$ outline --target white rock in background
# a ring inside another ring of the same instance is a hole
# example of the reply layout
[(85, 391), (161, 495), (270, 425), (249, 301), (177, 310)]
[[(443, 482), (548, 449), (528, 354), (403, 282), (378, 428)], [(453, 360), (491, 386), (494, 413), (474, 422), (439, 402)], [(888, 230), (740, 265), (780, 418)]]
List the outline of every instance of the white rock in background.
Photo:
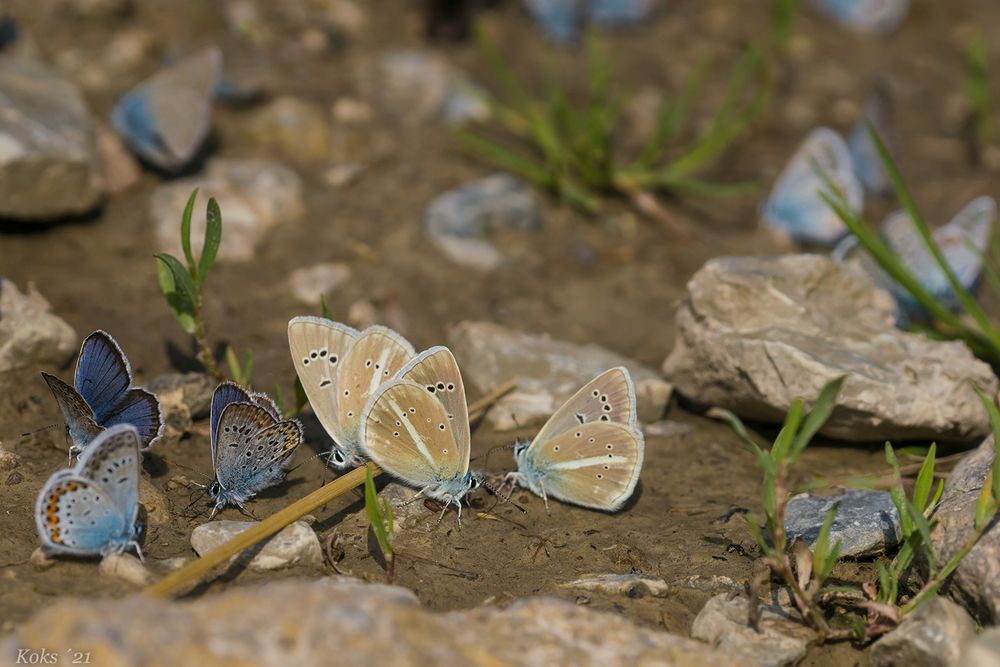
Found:
[(303, 186), (300, 178), (291, 170), (277, 163), (259, 160), (239, 160), (217, 159), (209, 162), (205, 175), (171, 181), (158, 187), (152, 195), (150, 213), (154, 223), (160, 249), (181, 258), (179, 231), (181, 217), (188, 198), (195, 187), (200, 189), (192, 220), (192, 243), (196, 256), (200, 251), (205, 228), (205, 206), (210, 196), (219, 202), (225, 230), (218, 256), (219, 260), (246, 261), (254, 258), (256, 248), (269, 228), (276, 225), (294, 223), (304, 212)]
[(119, 579), (136, 586), (144, 586), (149, 584), (152, 578), (149, 572), (136, 556), (129, 553), (113, 553), (104, 557), (99, 566), (98, 571), (103, 576)]
[(676, 315), (677, 341), (662, 370), (674, 383), (679, 393), (700, 404), (725, 408), (744, 418), (780, 424), (794, 398), (815, 399), (824, 383), (844, 374), (847, 378), (832, 414), (821, 433), (848, 441), (930, 439), (965, 442), (990, 431), (989, 421), (969, 383), (975, 382), (989, 394), (997, 392), (997, 381), (989, 366), (975, 358), (963, 343), (935, 341), (921, 335), (898, 331), (894, 325), (894, 300), (860, 272), (818, 255), (788, 255), (774, 258), (730, 257), (712, 259), (688, 282), (688, 296)]
[(79, 343), (76, 333), (71, 326), (52, 312), (49, 304), (30, 284), (27, 294), (22, 294), (10, 280), (0, 277), (0, 372), (41, 365), (62, 366), (70, 360), (78, 349)]
[[(233, 558), (230, 562), (239, 559), (245, 563), (249, 560), (248, 566), (251, 571), (262, 572), (298, 565), (318, 567), (322, 565), (323, 559), (320, 543), (313, 529), (303, 521), (297, 521), (270, 538), (255, 548)], [(192, 531), (191, 542), (193, 549), (201, 556), (258, 523), (254, 522), (220, 520), (200, 525)]]
[(94, 129), (84, 100), (77, 87), (46, 65), (29, 57), (7, 56), (0, 59), (0, 197), (0, 216), (28, 220), (41, 220), (85, 213), (94, 209), (102, 200), (105, 192), (99, 157), (95, 146)]
[(461, 365), (465, 382), (479, 394), (486, 394), (512, 379), (519, 379), (518, 388), (497, 402), (487, 415), (487, 419), (496, 430), (506, 430), (540, 423), (584, 384), (609, 368), (623, 366), (629, 369), (636, 387), (639, 421), (659, 421), (671, 394), (671, 386), (653, 370), (635, 361), (593, 344), (581, 345), (510, 329), (494, 323), (466, 321), (458, 324), (448, 332), (448, 343)]
[(347, 264), (340, 262), (327, 262), (294, 270), (289, 277), (289, 287), (294, 297), (304, 304), (314, 306), (318, 305), (322, 296), (327, 296), (340, 285), (350, 278), (351, 272)]

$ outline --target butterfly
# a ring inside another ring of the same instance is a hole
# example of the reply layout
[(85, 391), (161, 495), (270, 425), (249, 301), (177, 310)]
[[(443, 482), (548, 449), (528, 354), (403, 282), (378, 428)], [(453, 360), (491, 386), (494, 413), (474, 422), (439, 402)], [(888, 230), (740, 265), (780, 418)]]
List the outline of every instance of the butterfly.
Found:
[(607, 27), (613, 27), (638, 23), (648, 18), (660, 5), (659, 0), (525, 0), (525, 8), (549, 38), (557, 42), (566, 43), (575, 41), (586, 23), (591, 22)]
[(140, 449), (147, 449), (157, 441), (162, 429), (162, 416), (159, 400), (150, 391), (132, 386), (132, 376), (129, 362), (113, 337), (103, 330), (97, 330), (84, 340), (79, 354), (73, 387), (53, 375), (43, 371), (42, 375), (62, 410), (71, 442), (70, 457), (84, 451), (92, 440), (106, 428), (123, 423), (131, 424), (138, 432)]
[(814, 6), (822, 12), (839, 22), (859, 32), (888, 33), (896, 29), (905, 18), (908, 12), (909, 0), (813, 0)]
[(376, 325), (359, 332), (351, 327), (319, 317), (305, 316), (291, 319), (288, 326), (289, 347), (298, 377), (316, 416), (335, 444), (328, 459), (331, 464), (341, 469), (358, 465), (363, 461), (359, 432), (362, 412), (371, 395), (380, 385), (394, 377), (415, 354), (413, 346), (396, 332), (386, 327)]
[(286, 473), (286, 467), (303, 438), (302, 426), (296, 420), (283, 420), (274, 402), (266, 394), (247, 391), (235, 383), (225, 382), (217, 387), (213, 394), (210, 417), (212, 457), (216, 479), (208, 487), (209, 496), (216, 501), (211, 516), (228, 505), (234, 505), (247, 514), (245, 502), (261, 491), (281, 481)]
[(843, 139), (833, 130), (821, 127), (813, 130), (799, 147), (777, 180), (768, 199), (761, 207), (761, 215), (765, 225), (797, 241), (822, 245), (833, 245), (846, 234), (847, 228), (837, 215), (819, 195), (830, 190), (816, 170), (826, 174), (845, 199), (850, 209), (860, 211), (863, 201), (863, 189), (853, 170), (850, 153)]
[(532, 441), (515, 443), (514, 456), (518, 471), (507, 474), (507, 480), (528, 488), (543, 499), (547, 511), (549, 496), (575, 505), (607, 511), (617, 511), (632, 494), (638, 480), (644, 456), (644, 438), (637, 425), (634, 387), (628, 369), (617, 367), (606, 371), (586, 384), (552, 415)]
[(461, 527), (462, 497), (483, 482), (480, 475), (470, 470), (471, 435), (464, 386), (457, 362), (449, 348), (437, 346), (420, 353), (402, 368), (393, 380), (381, 386), (371, 397), (362, 414), (360, 438), (365, 453), (381, 468), (419, 490), (415, 497), (426, 497), (446, 503), (442, 515), (453, 503), (458, 509), (458, 522)]
[(60, 554), (91, 556), (115, 553), (134, 548), (139, 553), (137, 519), (140, 456), (138, 431), (130, 424), (117, 424), (101, 432), (79, 458), (74, 468), (57, 471), (49, 478), (37, 497), (35, 511), (36, 525), (44, 550)]
[(854, 171), (866, 191), (878, 196), (886, 196), (892, 192), (893, 187), (866, 124), (870, 123), (888, 148), (892, 148), (893, 128), (891, 122), (893, 111), (892, 98), (887, 86), (883, 81), (876, 88), (870, 99), (866, 102), (863, 115), (852, 128), (847, 140)]
[[(935, 230), (932, 236), (963, 288), (970, 291), (975, 285), (983, 269), (983, 256), (987, 252), (997, 213), (996, 203), (991, 197), (982, 196), (970, 202), (946, 224)], [(957, 309), (961, 303), (947, 278), (925, 245), (906, 211), (898, 209), (885, 219), (880, 228), (880, 235), (909, 271), (915, 275), (924, 289), (949, 308)], [(862, 266), (880, 286), (890, 291), (899, 305), (898, 324), (904, 326), (911, 321), (925, 320), (927, 315), (908, 291), (891, 278), (868, 254), (864, 252), (860, 257)], [(852, 236), (841, 242), (833, 253), (834, 259), (840, 261), (853, 257), (860, 248), (856, 238)]]
[(213, 97), (222, 73), (222, 55), (217, 47), (209, 47), (166, 67), (121, 97), (111, 112), (112, 127), (123, 137), (134, 152), (153, 165), (168, 172), (178, 171), (191, 162), (209, 135)]

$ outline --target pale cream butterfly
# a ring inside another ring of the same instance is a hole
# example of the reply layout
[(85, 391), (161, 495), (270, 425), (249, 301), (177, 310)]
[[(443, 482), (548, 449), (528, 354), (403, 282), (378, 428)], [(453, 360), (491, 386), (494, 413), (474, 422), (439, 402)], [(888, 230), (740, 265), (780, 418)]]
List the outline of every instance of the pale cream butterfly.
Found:
[(470, 470), (470, 428), (464, 386), (457, 362), (449, 348), (438, 346), (422, 352), (409, 362), (391, 382), (385, 384), (373, 394), (364, 411), (361, 429), (361, 442), (365, 453), (381, 468), (419, 490), (416, 497), (427, 497), (445, 503), (444, 512), (453, 503), (458, 509), (458, 521), (461, 526), (461, 501), (464, 495), (481, 484), (481, 475)]
[(635, 390), (628, 370), (622, 366), (606, 371), (586, 384), (552, 415), (533, 440), (515, 443), (514, 456), (519, 471), (507, 474), (507, 480), (527, 488), (543, 498), (547, 510), (549, 496), (568, 503), (606, 511), (617, 511), (632, 494), (638, 480), (644, 456), (644, 440), (636, 420)]
[(390, 379), (412, 358), (415, 352), (411, 344), (395, 331), (383, 326), (372, 326), (360, 332), (343, 324), (319, 317), (304, 316), (291, 319), (288, 326), (289, 349), (300, 381), (316, 416), (335, 444), (328, 461), (337, 468), (353, 467), (364, 461), (359, 436), (362, 411), (373, 392)]

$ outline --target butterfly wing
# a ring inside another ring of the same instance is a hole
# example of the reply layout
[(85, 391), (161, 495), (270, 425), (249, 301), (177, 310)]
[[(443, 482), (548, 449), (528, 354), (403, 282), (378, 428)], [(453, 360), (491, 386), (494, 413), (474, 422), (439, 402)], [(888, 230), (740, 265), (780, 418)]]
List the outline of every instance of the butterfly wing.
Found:
[(987, 195), (976, 199), (968, 204), (946, 225), (936, 230), (934, 237), (949, 265), (954, 271), (963, 287), (970, 290), (978, 279), (983, 266), (983, 257), (987, 252), (996, 217), (997, 206), (994, 200)]
[(561, 433), (553, 438), (541, 442), (537, 437), (527, 453), (532, 467), (542, 480), (547, 495), (576, 505), (608, 511), (616, 511), (631, 496), (638, 479), (644, 455), (644, 441), (640, 432), (619, 423), (607, 422), (591, 422)]
[(138, 488), (140, 465), (140, 453), (141, 433), (130, 424), (120, 424), (107, 428), (81, 455), (75, 467), (75, 476), (89, 481), (95, 484), (109, 496), (124, 518), (130, 520), (129, 525), (134, 524), (138, 507)]
[(216, 457), (216, 442), (218, 425), (223, 411), (230, 403), (253, 403), (252, 399), (247, 391), (234, 382), (227, 381), (218, 385), (213, 393), (210, 411), (210, 437), (213, 462)]
[(394, 331), (386, 327), (376, 325), (365, 329), (348, 351), (338, 372), (339, 418), (341, 439), (336, 440), (340, 446), (352, 453), (358, 451), (360, 445), (358, 437), (362, 412), (372, 394), (380, 386), (394, 377), (415, 354), (411, 344)]
[(455, 431), (442, 402), (422, 386), (407, 380), (394, 380), (378, 389), (365, 408), (361, 431), (363, 450), (375, 463), (390, 473), (419, 488), (430, 486), (438, 482), (462, 476), (468, 471), (469, 462), (468, 449), (463, 451), (455, 436)]
[(829, 189), (816, 172), (816, 168), (821, 169), (845, 198), (852, 210), (860, 210), (863, 200), (863, 190), (853, 170), (849, 149), (842, 138), (832, 130), (821, 127), (812, 131), (796, 151), (775, 184), (770, 195), (761, 212), (765, 224), (788, 234), (796, 240), (821, 244), (834, 244), (847, 232), (846, 226), (822, 199), (820, 193)]
[(232, 403), (225, 408), (219, 420), (215, 458), (216, 477), (224, 490), (251, 496), (284, 477), (284, 467), (302, 440), (302, 428), (296, 421), (275, 422), (265, 409), (248, 403)]
[(117, 342), (106, 332), (99, 329), (86, 338), (82, 345), (77, 365), (74, 383), (76, 390), (91, 407), (96, 423), (103, 425), (107, 417), (124, 397), (132, 382), (131, 368), (128, 361)]
[(416, 356), (401, 369), (396, 378), (410, 381), (422, 387), (441, 402), (452, 426), (456, 442), (460, 449), (459, 456), (468, 458), (471, 439), (467, 403), (463, 382), (457, 361), (449, 349), (441, 345), (429, 349)]
[(75, 389), (57, 377), (48, 373), (42, 372), (43, 377), (53, 394), (62, 411), (73, 446), (78, 450), (84, 449), (103, 429), (96, 423), (91, 408)]
[(291, 319), (288, 326), (289, 348), (297, 374), (316, 417), (330, 436), (337, 442), (343, 437), (340, 422), (338, 379), (338, 369), (343, 363), (345, 354), (360, 334), (357, 330), (324, 318), (305, 316)]
[(635, 390), (628, 370), (623, 367), (615, 367), (604, 372), (589, 382), (565, 402), (549, 419), (536, 436), (532, 445), (544, 442), (581, 425), (592, 422), (619, 423), (635, 430), (636, 423)]
[(139, 436), (140, 448), (144, 450), (152, 446), (161, 434), (163, 421), (160, 403), (156, 396), (145, 389), (133, 388), (128, 391), (118, 405), (104, 418), (103, 426), (108, 427), (119, 424), (129, 424), (135, 427)]
[(832, 18), (854, 30), (861, 32), (888, 33), (895, 29), (907, 15), (910, 0), (813, 0), (813, 4)]

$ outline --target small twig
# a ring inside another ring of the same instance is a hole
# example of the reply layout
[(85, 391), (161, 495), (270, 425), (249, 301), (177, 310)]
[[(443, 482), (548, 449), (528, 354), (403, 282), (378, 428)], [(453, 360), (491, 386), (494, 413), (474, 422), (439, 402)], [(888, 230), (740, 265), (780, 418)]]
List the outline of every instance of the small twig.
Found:
[(619, 179), (614, 185), (616, 189), (626, 197), (633, 207), (643, 215), (657, 223), (676, 239), (681, 240), (690, 238), (690, 230), (679, 222), (675, 217), (670, 215), (653, 194), (646, 190), (637, 187)]

